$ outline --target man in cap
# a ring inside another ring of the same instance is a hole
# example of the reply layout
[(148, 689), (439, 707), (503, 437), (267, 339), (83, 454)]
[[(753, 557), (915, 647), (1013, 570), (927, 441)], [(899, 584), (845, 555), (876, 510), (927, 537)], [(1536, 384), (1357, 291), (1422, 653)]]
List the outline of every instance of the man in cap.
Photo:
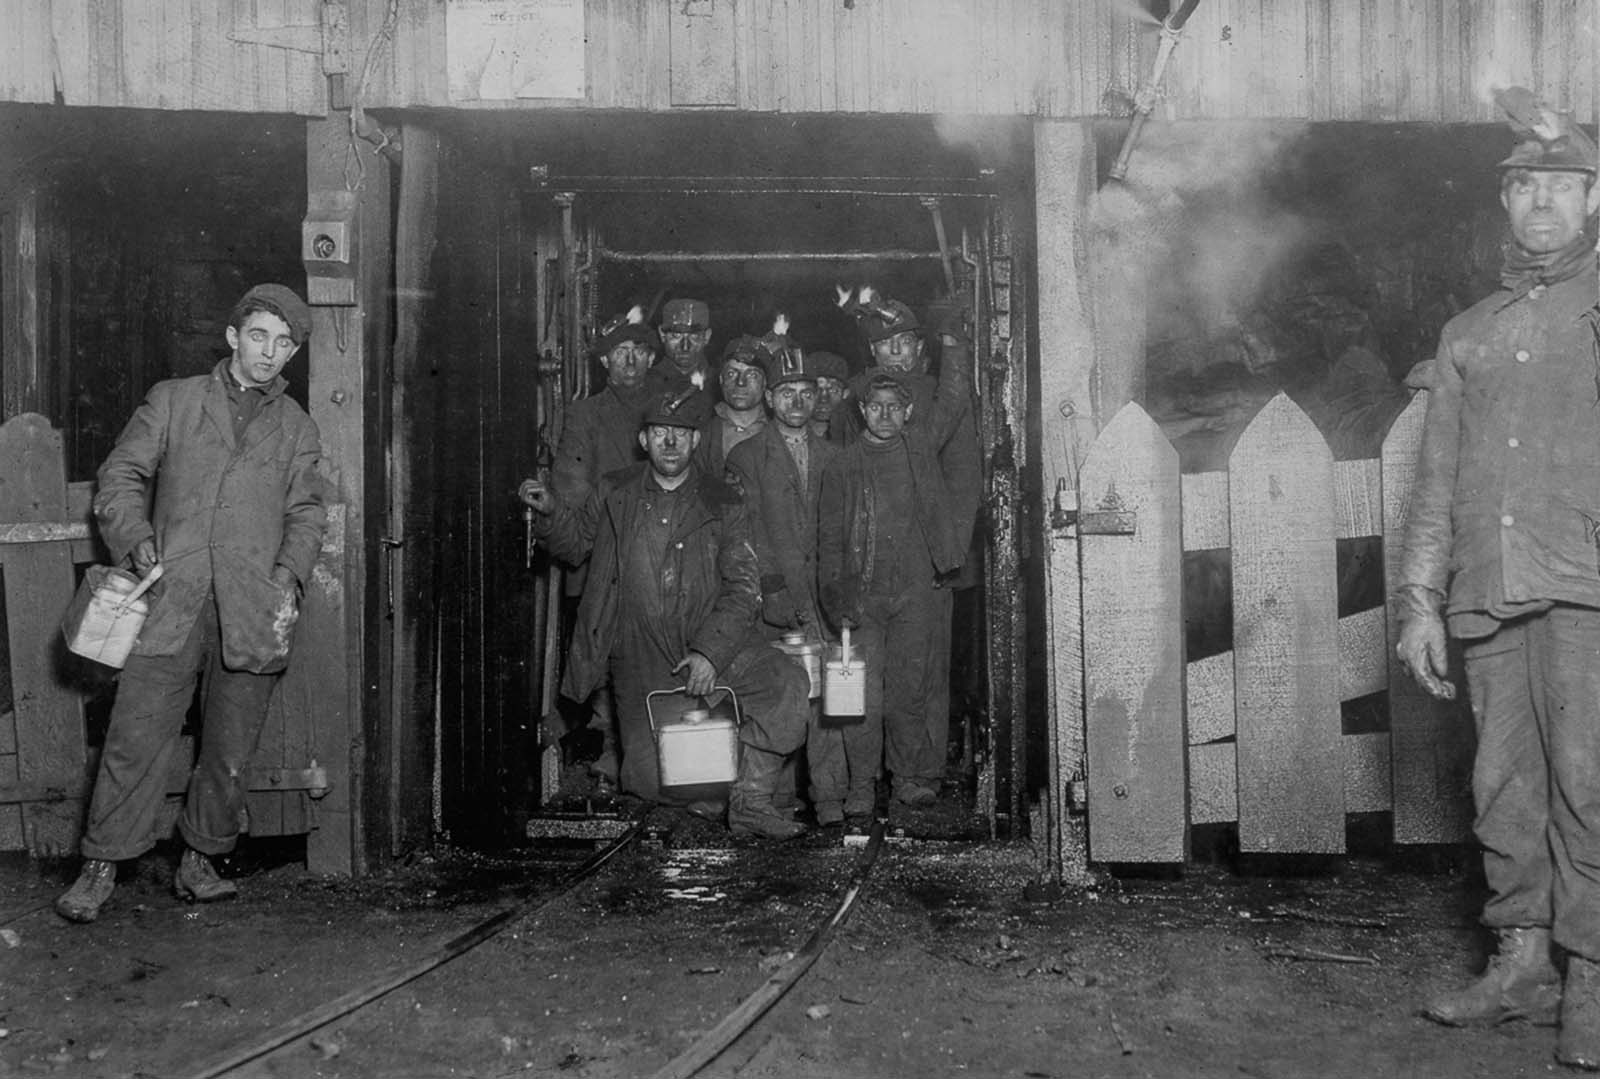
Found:
[[(649, 693), (683, 686), (691, 696), (705, 696), (724, 684), (735, 692), (743, 714), (738, 772), (726, 809), (729, 827), (736, 833), (786, 840), (804, 829), (774, 810), (771, 798), (786, 758), (798, 750), (805, 736), (808, 686), (804, 673), (764, 641), (755, 623), (760, 601), (760, 573), (750, 540), (748, 518), (738, 492), (696, 465), (694, 452), (705, 417), (700, 396), (686, 390), (651, 400), (638, 439), (649, 460), (606, 475), (583, 505), (574, 507), (548, 490), (531, 493), (535, 531), (558, 557), (575, 562), (588, 556), (595, 568), (581, 602), (562, 689), (570, 699), (585, 700), (610, 672), (614, 689), (622, 755), (620, 779), (624, 791), (649, 800), (665, 800), (647, 708)], [(719, 815), (723, 806), (703, 801), (689, 804), (689, 811), (710, 817)]]
[(848, 397), (849, 368), (844, 358), (834, 352), (819, 351), (807, 354), (807, 360), (816, 376), (816, 402), (811, 421), (812, 430), (820, 437), (843, 443), (845, 436), (844, 422), (835, 425), (833, 419), (836, 413), (843, 417), (847, 411), (840, 408)]
[(723, 476), (727, 455), (736, 445), (758, 433), (767, 422), (765, 403), (766, 377), (761, 363), (765, 347), (762, 340), (751, 335), (741, 335), (729, 343), (722, 353), (717, 372), (721, 400), (717, 402), (704, 430), (697, 454), (702, 468), (710, 475)]
[[(928, 669), (920, 711), (947, 732), (950, 707), (951, 619), (953, 605), (949, 592), (975, 584), (975, 576), (965, 574), (982, 487), (982, 465), (970, 390), (950, 402), (948, 435), (935, 448), (946, 495), (944, 510), (951, 515), (951, 528), (963, 556), (936, 580), (936, 587), (946, 593), (941, 604), (942, 613), (926, 640), (927, 654), (920, 660)], [(868, 379), (879, 372), (894, 375), (913, 388), (916, 399), (926, 402), (935, 399), (937, 380), (929, 374), (930, 359), (921, 323), (909, 306), (898, 300), (878, 298), (862, 303), (856, 311), (875, 364), (865, 372)], [(931, 804), (941, 783), (944, 748), (939, 749), (939, 769), (930, 782), (897, 786), (896, 799), (915, 805)], [(970, 362), (970, 345), (954, 311), (939, 308), (939, 340), (961, 341), (959, 362)], [(845, 413), (859, 432), (861, 413)]]
[[(841, 449), (813, 431), (811, 422), (816, 400), (817, 378), (812, 354), (806, 354), (785, 334), (776, 332), (763, 342), (761, 357), (767, 387), (764, 396), (773, 418), (759, 433), (735, 446), (726, 459), (729, 479), (742, 491), (750, 518), (752, 538), (760, 570), (762, 621), (766, 638), (774, 641), (789, 631), (800, 631), (819, 648), (827, 638), (816, 597), (817, 503), (823, 471)], [(846, 783), (843, 740), (839, 730), (823, 728), (814, 702), (807, 734), (806, 754), (810, 772), (812, 799), (820, 825), (842, 823)], [(788, 775), (778, 793), (780, 807), (793, 801), (793, 777)]]
[[(570, 505), (582, 506), (602, 476), (644, 458), (638, 439), (639, 423), (648, 399), (646, 381), (661, 349), (657, 334), (644, 320), (642, 308), (635, 307), (603, 326), (593, 348), (606, 374), (605, 387), (568, 407), (549, 481), (558, 496)], [(601, 736), (601, 752), (589, 769), (604, 792), (616, 785), (618, 766), (609, 689), (601, 687), (590, 702), (594, 724)], [(569, 567), (565, 589), (570, 601), (581, 595), (587, 578), (588, 564), (582, 561)], [(543, 486), (541, 479), (529, 478), (519, 486), (519, 497), (529, 505), (532, 493)]]
[(57, 913), (74, 922), (93, 921), (114, 890), (116, 862), (136, 857), (155, 845), (167, 778), (200, 673), (205, 672), (203, 726), (178, 828), (186, 845), (173, 877), (179, 897), (205, 902), (233, 897), (237, 885), (218, 876), (210, 858), (232, 851), (240, 834), (246, 789), (242, 777), (265, 718), (268, 698), (288, 659), (300, 593), (319, 552), (325, 516), (317, 426), (286, 393), (282, 369), (311, 333), (310, 308), (289, 288), (269, 283), (249, 289), (231, 310), (225, 336), (232, 353), (207, 374), (160, 382), (149, 391), (100, 469), (93, 510), (111, 557), (144, 576), (161, 567), (147, 619), (120, 677), (80, 850), (85, 860), (75, 884), (55, 902)]
[(880, 764), (891, 772), (893, 797), (904, 805), (919, 806), (933, 802), (944, 773), (949, 714), (927, 708), (931, 681), (949, 669), (936, 663), (933, 639), (949, 640), (950, 592), (938, 583), (961, 564), (965, 551), (938, 453), (958, 421), (970, 395), (969, 347), (954, 333), (943, 335), (945, 353), (935, 397), (920, 400), (912, 380), (890, 370), (859, 374), (851, 387), (865, 427), (861, 436), (846, 446), (824, 471), (818, 506), (819, 598), (832, 624), (856, 627), (868, 669), (865, 691), (866, 722), (845, 731), (848, 780), (844, 810), (848, 816), (869, 805)]
[(708, 395), (712, 394), (712, 366), (707, 356), (707, 350), (712, 333), (708, 306), (703, 300), (680, 298), (667, 301), (663, 306), (659, 329), (666, 361), (658, 367), (651, 381), (651, 391), (676, 393), (694, 379), (697, 386), (703, 387)]
[[(1500, 166), (1500, 194), (1510, 225), (1499, 290), (1445, 325), (1434, 367), (1397, 588), (1402, 627), (1396, 653), (1427, 692), (1452, 699), (1446, 633), (1464, 644), (1466, 682), (1479, 738), (1472, 787), (1489, 894), (1482, 920), (1496, 935), (1498, 948), (1479, 980), (1429, 1001), (1422, 1014), (1448, 1025), (1493, 1024), (1510, 1018), (1560, 1022), (1557, 1056), (1565, 1064), (1600, 1070), (1600, 662), (1600, 362), (1596, 333), (1597, 265), (1585, 221), (1600, 207), (1595, 146), (1569, 118), (1537, 106), (1523, 90), (1519, 145)], [(1564, 987), (1552, 959), (1552, 944), (1567, 955)]]

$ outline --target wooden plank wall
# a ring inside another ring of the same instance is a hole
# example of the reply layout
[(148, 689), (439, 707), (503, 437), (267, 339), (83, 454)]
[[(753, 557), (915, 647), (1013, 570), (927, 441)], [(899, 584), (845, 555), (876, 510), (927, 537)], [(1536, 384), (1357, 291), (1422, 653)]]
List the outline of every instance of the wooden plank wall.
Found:
[(120, 3), (101, 0), (0, 0), (0, 100), (41, 103), (60, 101), (66, 105), (320, 115), (327, 111), (327, 85), (320, 55), (231, 41), (228, 35), (245, 30), (320, 25), (321, 0), (128, 0)]
[[(1128, 95), (1147, 77), (1157, 43), (1154, 27), (1136, 18), (1136, 0), (830, 0), (699, 0), (691, 6), (660, 0), (587, 0), (586, 92), (582, 101), (487, 102), (489, 108), (580, 107), (655, 111), (680, 106), (787, 112), (1007, 114), (1073, 118), (1117, 113), (1106, 94)], [(1481, 89), (1491, 80), (1526, 82), (1593, 121), (1596, 111), (1590, 0), (1202, 0), (1168, 73), (1169, 114), (1181, 118), (1297, 118), (1314, 120), (1471, 122), (1497, 119)], [(88, 105), (323, 115), (328, 102), (320, 55), (229, 41), (239, 30), (318, 24), (320, 0), (0, 0), (0, 100)], [(383, 36), (392, 0), (349, 0), (349, 81), (354, 90), (373, 42), (387, 41), (365, 100), (369, 106), (448, 106), (447, 74), (446, 6), (443, 0), (400, 0), (389, 39)]]
[[(714, 93), (695, 103), (756, 111), (1005, 114), (1075, 117), (1107, 115), (1107, 91), (1131, 92), (1147, 77), (1157, 44), (1154, 28), (1129, 16), (1131, 0), (859, 0), (849, 7), (834, 0), (703, 0), (695, 5), (710, 32), (725, 33), (735, 72), (731, 102)], [(1488, 121), (1496, 118), (1480, 89), (1492, 78), (1526, 82), (1592, 120), (1596, 117), (1590, 0), (1202, 0), (1168, 71), (1170, 115), (1183, 118), (1300, 118), (1318, 120)], [(661, 0), (588, 0), (587, 91), (582, 102), (494, 102), (486, 107), (578, 107), (655, 110), (674, 107), (674, 78), (683, 94), (685, 68), (703, 70), (711, 43), (672, 24), (676, 6)], [(403, 0), (392, 49), (368, 92), (371, 105), (447, 105), (445, 6), (432, 0)], [(389, 0), (352, 0), (353, 59), (359, 62)]]
[[(1179, 500), (1151, 497), (1167, 480), (1178, 481), (1177, 466), (1128, 439), (1150, 422), (1138, 404), (1127, 405), (1091, 448), (1083, 470), (1085, 510), (1112, 491), (1137, 517), (1133, 534), (1081, 536), (1091, 854), (1098, 861), (1172, 861), (1190, 825), (1239, 822), (1241, 848), (1259, 852), (1325, 853), (1343, 850), (1345, 814), (1392, 810), (1395, 842), (1436, 843), (1465, 840), (1470, 817), (1471, 722), (1460, 705), (1446, 709), (1420, 701), (1390, 658), (1388, 611), (1382, 606), (1338, 615), (1335, 542), (1381, 535), (1389, 562), (1396, 551), (1425, 402), (1418, 399), (1391, 427), (1381, 459), (1330, 462), (1323, 438), (1286, 395), (1269, 402), (1241, 437), (1225, 472), (1184, 474)], [(1127, 586), (1103, 590), (1096, 583), (1134, 555), (1133, 547), (1163, 534), (1167, 501), (1181, 501), (1183, 551), (1232, 550), (1233, 650), (1176, 665), (1155, 631), (1179, 626), (1175, 605), (1149, 602), (1180, 587), (1182, 559), (1152, 560), (1116, 578)], [(1388, 689), (1389, 729), (1344, 729), (1339, 703), (1369, 698)], [(1187, 755), (1187, 813), (1176, 812), (1162, 797)], [(1134, 722), (1123, 714), (1129, 702), (1149, 703)]]

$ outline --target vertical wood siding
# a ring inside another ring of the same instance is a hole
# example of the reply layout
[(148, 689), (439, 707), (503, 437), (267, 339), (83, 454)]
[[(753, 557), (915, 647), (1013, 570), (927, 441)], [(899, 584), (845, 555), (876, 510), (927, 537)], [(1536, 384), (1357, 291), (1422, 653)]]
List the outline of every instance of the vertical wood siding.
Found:
[(251, 29), (320, 24), (321, 0), (0, 0), (0, 100), (48, 104), (59, 99), (67, 105), (321, 115), (327, 110), (327, 92), (319, 55), (230, 41), (229, 33)]
[[(1129, 95), (1148, 75), (1158, 38), (1153, 27), (1128, 14), (1140, 0), (839, 0), (702, 0), (707, 33), (723, 34), (734, 61), (734, 100), (725, 106), (763, 112), (934, 113), (1084, 117), (1115, 112), (1106, 94)], [(1593, 0), (1202, 0), (1171, 63), (1165, 109), (1176, 118), (1291, 118), (1356, 121), (1496, 121), (1483, 89), (1491, 80), (1524, 82), (1590, 120), (1596, 118)], [(320, 0), (0, 0), (0, 101), (51, 102), (59, 92), (66, 104), (323, 115), (327, 107), (326, 81), (317, 55), (232, 42), (227, 34), (243, 28), (317, 24)], [(447, 89), (446, 0), (398, 0), (393, 36), (365, 96), (370, 106), (575, 107), (656, 111), (673, 108), (673, 9), (668, 0), (587, 0), (586, 93), (582, 101), (451, 102)], [(351, 91), (385, 23), (392, 0), (349, 0)], [(680, 33), (677, 74), (715, 54), (715, 43)]]

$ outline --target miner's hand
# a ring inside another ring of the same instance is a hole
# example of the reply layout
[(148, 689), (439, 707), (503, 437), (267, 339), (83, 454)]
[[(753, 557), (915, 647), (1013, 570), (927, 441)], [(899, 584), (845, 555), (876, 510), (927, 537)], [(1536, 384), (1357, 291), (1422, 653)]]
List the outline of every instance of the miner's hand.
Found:
[(554, 513), (555, 505), (554, 495), (542, 481), (530, 478), (523, 481), (518, 490), (519, 499), (539, 513), (547, 516)]
[(1453, 700), (1456, 694), (1455, 686), (1446, 677), (1449, 673), (1445, 626), (1442, 618), (1435, 613), (1413, 615), (1403, 620), (1397, 654), (1402, 663), (1424, 690), (1436, 699)]
[(130, 553), (131, 564), (135, 572), (143, 578), (149, 571), (159, 560), (154, 540), (149, 537), (138, 542)]
[(692, 696), (705, 696), (712, 692), (715, 686), (716, 670), (710, 659), (697, 652), (691, 651), (672, 669), (674, 674), (687, 668), (688, 672), (685, 677), (685, 691)]

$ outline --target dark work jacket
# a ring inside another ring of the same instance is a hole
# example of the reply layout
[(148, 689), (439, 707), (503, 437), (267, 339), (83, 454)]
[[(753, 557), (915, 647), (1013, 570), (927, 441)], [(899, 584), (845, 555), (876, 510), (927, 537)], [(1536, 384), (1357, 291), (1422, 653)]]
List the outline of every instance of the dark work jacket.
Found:
[[(668, 538), (669, 549), (662, 567), (660, 600), (676, 639), (666, 643), (669, 653), (699, 652), (721, 671), (751, 636), (760, 599), (759, 572), (742, 500), (733, 488), (693, 467), (678, 494), (691, 502), (678, 531)], [(648, 462), (605, 475), (584, 505), (574, 508), (558, 498), (554, 514), (535, 517), (535, 531), (557, 557), (572, 562), (590, 561), (590, 578), (580, 604), (561, 692), (572, 700), (584, 701), (604, 679), (616, 640), (623, 561), (638, 556), (635, 546), (646, 533), (641, 523), (642, 505), (656, 487)]]
[[(983, 468), (970, 386), (956, 398), (952, 398), (948, 407), (953, 410), (946, 438), (936, 451), (951, 500), (949, 510), (954, 517), (954, 533), (964, 552), (970, 547), (983, 489)], [(830, 427), (830, 437), (847, 442), (859, 438), (864, 427), (857, 400), (852, 396), (838, 405)], [(924, 411), (937, 392), (939, 380), (929, 373), (906, 376), (914, 388), (915, 410), (907, 428), (925, 421)], [(943, 345), (940, 360), (940, 371), (950, 365), (971, 366), (971, 344), (962, 343)], [(885, 369), (872, 366), (861, 378), (865, 379)]]
[(1591, 269), (1511, 303), (1512, 292), (1501, 290), (1451, 320), (1445, 327), (1432, 373), (1421, 447), (1407, 516), (1400, 585), (1420, 585), (1446, 594), (1448, 614), (1509, 617), (1552, 601), (1600, 607), (1600, 367), (1594, 330), (1585, 313), (1595, 306), (1596, 270)]
[(828, 464), (842, 452), (840, 447), (807, 431), (807, 471), (803, 477), (785, 443), (782, 424), (770, 420), (764, 429), (729, 452), (726, 466), (731, 480), (742, 490), (750, 520), (752, 541), (762, 573), (762, 618), (774, 638), (784, 628), (799, 628), (795, 615), (802, 612), (812, 631), (820, 630), (817, 596), (817, 510), (822, 475)]
[(324, 482), (316, 470), (321, 447), (316, 425), (285, 392), (281, 375), (267, 389), (259, 410), (236, 444), (226, 385), (228, 360), (222, 360), (210, 374), (160, 382), (150, 390), (100, 468), (93, 506), (99, 528), (114, 561), (121, 562), (141, 540), (153, 538), (164, 570), (133, 654), (162, 657), (179, 652), (211, 591), (215, 591), (225, 664), (231, 669), (267, 673), (286, 665), (296, 611), (293, 595), (286, 595), (269, 576), (276, 565), (287, 567), (302, 584), (310, 580), (325, 524)]
[[(818, 506), (818, 592), (830, 620), (836, 624), (844, 617), (860, 622), (859, 602), (869, 589), (879, 528), (869, 491), (870, 462), (860, 439), (853, 440), (824, 470)], [(951, 573), (961, 568), (967, 548), (962, 522), (954, 510), (955, 501), (939, 459), (939, 452), (964, 411), (970, 416), (970, 384), (965, 363), (943, 364), (933, 408), (905, 426), (900, 443), (908, 457), (918, 520), (932, 558), (928, 578)]]
[[(601, 476), (642, 460), (643, 454), (638, 438), (648, 391), (643, 389), (632, 399), (624, 399), (610, 385), (569, 406), (553, 463), (551, 485), (558, 496), (570, 505), (581, 506), (596, 486)], [(566, 590), (568, 595), (581, 595), (586, 577), (586, 567), (580, 563), (574, 565), (567, 577)]]

